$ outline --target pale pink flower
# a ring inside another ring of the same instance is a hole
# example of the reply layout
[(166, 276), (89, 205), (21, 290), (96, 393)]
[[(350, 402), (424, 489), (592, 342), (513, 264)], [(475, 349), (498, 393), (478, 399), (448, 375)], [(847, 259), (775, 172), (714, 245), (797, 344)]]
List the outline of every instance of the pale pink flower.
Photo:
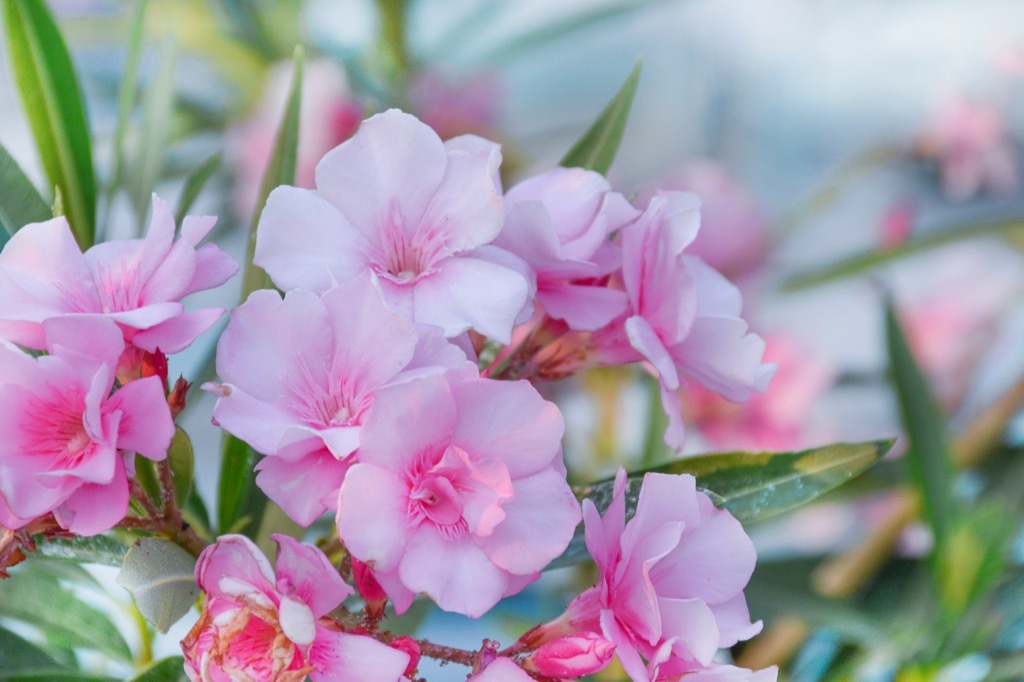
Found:
[(7, 505), (0, 505), (0, 525), (18, 527), (39, 516), (52, 511), (60, 525), (79, 535), (93, 535), (108, 530), (126, 516), (129, 499), (128, 476), (133, 474), (135, 453), (155, 461), (164, 459), (175, 429), (159, 377), (135, 380), (113, 392), (114, 373), (124, 345), (121, 332), (113, 322), (100, 316), (49, 319), (41, 324), (47, 355), (36, 358), (6, 344), (0, 344), (0, 437), (0, 494)]
[(520, 666), (508, 658), (504, 657), (497, 657), (480, 672), (470, 676), (466, 682), (534, 682), (534, 678), (523, 670)]
[(592, 331), (604, 326), (626, 311), (628, 301), (624, 291), (606, 286), (607, 276), (621, 268), (621, 250), (609, 241), (609, 235), (636, 219), (639, 214), (620, 194), (611, 191), (607, 180), (597, 173), (579, 168), (557, 168), (522, 181), (507, 192), (505, 198), (508, 213), (503, 230), (493, 243), (521, 257), (535, 272), (537, 299), (551, 317), (565, 321), (570, 329)]
[(776, 682), (778, 677), (778, 668), (774, 666), (757, 671), (721, 664), (713, 664), (709, 667), (696, 669), (691, 671), (665, 677), (658, 677), (659, 681), (670, 682)]
[(507, 344), (513, 323), (526, 313), (529, 290), (524, 263), (510, 254), (489, 244), (500, 232), (505, 215), (497, 172), (501, 154), (498, 145), (477, 137), (462, 136), (443, 143), (429, 127), (404, 112), (390, 110), (366, 120), (354, 137), (327, 154), (316, 169), (316, 191), (284, 186), (274, 189), (260, 218), (254, 259), (283, 291), (302, 287), (320, 292), (370, 271), (389, 306), (414, 322), (439, 326), (449, 338), (472, 329)]
[(225, 535), (201, 553), (195, 571), (197, 583), (207, 595), (200, 618), (181, 643), (187, 675), (194, 682), (227, 682), (231, 680), (259, 680), (263, 682), (300, 682), (310, 676), (314, 682), (342, 679), (400, 681), (409, 661), (409, 655), (366, 636), (343, 632), (337, 624), (325, 617), (353, 592), (320, 550), (283, 535), (271, 535), (279, 547), (275, 575), (263, 553), (247, 538), (240, 535)]
[(614, 656), (615, 645), (597, 633), (591, 632), (583, 632), (563, 636), (545, 643), (526, 659), (524, 664), (527, 670), (549, 678), (573, 678), (596, 673), (608, 666)]
[(942, 189), (947, 196), (955, 201), (969, 199), (983, 190), (999, 194), (1011, 193), (1020, 186), (1020, 174), (1013, 146), (1008, 138), (1002, 114), (995, 105), (957, 98), (946, 105), (917, 140), (917, 153), (923, 157), (938, 162)]
[(626, 473), (621, 468), (616, 478), (613, 500), (602, 518), (591, 500), (583, 501), (586, 544), (600, 572), (599, 583), (576, 598), (563, 615), (533, 635), (536, 642), (578, 631), (598, 632), (613, 643), (622, 666), (634, 682), (646, 682), (709, 666), (716, 651), (757, 634), (762, 624), (751, 624), (743, 591), (753, 571), (756, 558), (754, 548), (740, 524), (728, 512), (716, 509), (707, 495), (697, 491), (692, 475), (646, 474), (643, 480), (635, 517), (625, 524)]
[(461, 367), (467, 362), (462, 352), (444, 340), (439, 331), (416, 327), (388, 309), (366, 274), (319, 295), (307, 290), (293, 290), (283, 298), (272, 290), (255, 291), (231, 316), (217, 349), (217, 371), (224, 384), (207, 384), (204, 388), (220, 396), (212, 414), (219, 425), (266, 456), (258, 465), (257, 485), (295, 521), (305, 526), (336, 505), (336, 493), (349, 466), (351, 454), (359, 447), (362, 425), (379, 387), (422, 374)]
[(417, 73), (408, 93), (412, 109), (421, 120), (428, 125), (444, 140), (467, 134), (490, 136), (495, 132), (495, 122), (498, 117), (498, 105), (502, 98), (502, 94), (497, 74), (492, 72), (479, 72), (458, 80), (432, 69), (426, 69)]
[[(350, 88), (345, 71), (330, 59), (310, 59), (304, 64), (299, 115), (299, 134), (296, 152), (296, 186), (310, 188), (314, 186), (315, 166), (326, 153), (354, 134), (363, 116), (363, 107)], [(269, 71), (260, 101), (252, 115), (243, 123), (228, 133), (226, 142), (228, 155), (236, 172), (233, 199), (234, 210), (238, 216), (247, 217), (260, 208), (255, 203), (287, 104), (293, 71), (291, 62), (274, 65)]]
[(527, 382), (495, 381), (449, 372), (380, 390), (364, 426), (357, 463), (349, 470), (342, 485), (338, 513), (338, 533), (353, 557), (369, 565), (400, 614), (408, 608), (417, 592), (426, 594), (444, 609), (478, 618), (505, 596), (516, 593), (539, 576), (539, 572), (565, 549), (580, 518), (579, 506), (566, 481), (560, 442), (564, 426), (560, 412)]
[(766, 389), (775, 368), (761, 363), (766, 344), (758, 335), (748, 332), (748, 325), (741, 317), (742, 302), (739, 290), (703, 260), (683, 252), (695, 238), (700, 224), (699, 201), (694, 195), (674, 192), (656, 195), (640, 219), (622, 230), (623, 265), (622, 279), (632, 307), (624, 322), (618, 321), (596, 332), (589, 344), (602, 364), (621, 364), (642, 359), (649, 363), (659, 380), (663, 405), (669, 420), (664, 441), (675, 448), (682, 446), (684, 431), (677, 392), (681, 385), (681, 375), (689, 376), (732, 401), (742, 401)]
[(44, 348), (43, 321), (57, 317), (100, 314), (113, 320), (122, 330), (126, 343), (147, 352), (177, 353), (188, 346), (219, 319), (224, 309), (211, 307), (186, 312), (180, 300), (190, 294), (221, 285), (239, 269), (236, 262), (212, 243), (196, 247), (215, 225), (214, 217), (189, 217), (184, 220), (179, 238), (175, 239), (175, 223), (168, 205), (154, 194), (152, 219), (145, 239), (111, 241), (95, 245), (82, 254), (64, 217), (24, 226), (11, 239), (0, 254), (0, 337), (37, 350)]

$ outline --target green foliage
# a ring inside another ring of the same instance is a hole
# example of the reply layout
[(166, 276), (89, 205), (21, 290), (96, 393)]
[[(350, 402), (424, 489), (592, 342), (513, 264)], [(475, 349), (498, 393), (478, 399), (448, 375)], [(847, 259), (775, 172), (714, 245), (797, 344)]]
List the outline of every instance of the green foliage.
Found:
[(266, 503), (266, 498), (256, 486), (254, 468), (260, 456), (247, 444), (231, 435), (225, 434), (224, 438), (223, 457), (220, 472), (217, 518), (219, 533), (240, 532), (252, 537), (256, 536)]
[(221, 152), (216, 152), (199, 165), (193, 173), (187, 178), (175, 212), (176, 222), (180, 225), (188, 211), (207, 183), (221, 165), (222, 156)]
[(51, 217), (49, 207), (5, 148), (0, 144), (0, 248), (23, 226), (28, 223), (44, 221)]
[(4, 0), (4, 18), (11, 66), (45, 171), (52, 185), (59, 189), (64, 209), (79, 245), (85, 249), (93, 244), (95, 236), (96, 191), (91, 146), (84, 103), (68, 49), (44, 0)]
[(89, 537), (78, 536), (69, 538), (52, 538), (48, 539), (42, 536), (35, 536), (36, 548), (34, 556), (65, 560), (83, 563), (92, 563), (109, 566), (118, 567), (122, 565), (123, 559), (128, 548), (125, 544), (109, 536), (98, 535)]
[(188, 678), (185, 674), (184, 669), (184, 659), (179, 656), (175, 656), (162, 659), (153, 663), (130, 680), (130, 682), (186, 682)]
[(199, 596), (199, 590), (194, 575), (196, 559), (175, 543), (161, 538), (147, 537), (137, 540), (125, 555), (123, 564), (116, 581), (131, 594), (140, 613), (162, 633), (166, 633), (170, 627), (186, 614)]
[(639, 79), (642, 63), (639, 59), (624, 84), (590, 127), (577, 142), (573, 145), (560, 162), (562, 167), (578, 167), (596, 171), (605, 175), (612, 164), (622, 139)]
[(971, 510), (956, 521), (945, 544), (940, 547), (941, 555), (937, 556), (937, 576), (940, 598), (949, 618), (956, 621), (975, 600), (985, 593), (1003, 575), (1005, 568), (1005, 557), (1014, 528), (1012, 510), (998, 500)]

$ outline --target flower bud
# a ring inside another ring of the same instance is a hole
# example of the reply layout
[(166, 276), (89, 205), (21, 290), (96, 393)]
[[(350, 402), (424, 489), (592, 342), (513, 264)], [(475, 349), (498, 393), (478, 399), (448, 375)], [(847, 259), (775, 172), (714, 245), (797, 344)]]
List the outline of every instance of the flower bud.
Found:
[(383, 617), (385, 608), (388, 598), (383, 589), (374, 577), (372, 569), (363, 562), (352, 556), (352, 568), (354, 585), (365, 602), (367, 614), (375, 618)]
[(405, 653), (409, 655), (409, 663), (403, 674), (410, 677), (414, 674), (418, 667), (421, 656), (421, 649), (418, 643), (410, 637), (406, 636), (401, 636), (390, 642), (389, 646)]
[(584, 632), (558, 638), (543, 645), (525, 661), (524, 667), (529, 671), (548, 677), (559, 678), (572, 678), (595, 673), (605, 668), (609, 663), (615, 651), (615, 645), (603, 637), (593, 632)]

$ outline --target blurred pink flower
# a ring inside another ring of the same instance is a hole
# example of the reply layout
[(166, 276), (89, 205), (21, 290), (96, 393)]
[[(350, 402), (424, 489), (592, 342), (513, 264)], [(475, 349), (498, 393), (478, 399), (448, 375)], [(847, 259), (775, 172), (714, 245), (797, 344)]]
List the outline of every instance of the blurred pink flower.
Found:
[(756, 558), (754, 547), (739, 523), (728, 512), (716, 509), (709, 498), (696, 490), (694, 477), (687, 475), (646, 474), (643, 480), (635, 517), (625, 523), (626, 472), (620, 469), (615, 481), (614, 496), (603, 518), (589, 499), (583, 505), (587, 546), (600, 572), (599, 583), (576, 598), (562, 616), (534, 632), (534, 641), (543, 641), (571, 632), (596, 631), (615, 644), (619, 662), (634, 682), (647, 682), (710, 666), (716, 651), (759, 633), (762, 624), (750, 622), (743, 590), (753, 571)]
[(621, 231), (623, 255), (622, 279), (632, 307), (623, 323), (618, 321), (596, 332), (590, 346), (604, 364), (622, 364), (642, 359), (649, 363), (659, 380), (663, 405), (669, 420), (664, 442), (677, 448), (683, 444), (684, 432), (677, 392), (681, 385), (680, 374), (690, 376), (731, 401), (745, 401), (755, 392), (764, 392), (776, 367), (761, 363), (766, 344), (758, 335), (748, 332), (748, 325), (741, 317), (742, 300), (739, 290), (700, 258), (683, 253), (697, 234), (700, 223), (699, 200), (692, 194), (671, 192), (655, 196), (640, 219)]
[(461, 367), (467, 362), (463, 353), (443, 339), (437, 329), (421, 328), (419, 335), (413, 325), (388, 309), (366, 274), (319, 295), (305, 290), (290, 291), (283, 299), (275, 290), (255, 291), (244, 304), (231, 312), (231, 320), (217, 344), (217, 371), (224, 384), (208, 384), (203, 387), (220, 396), (213, 413), (216, 423), (266, 456), (258, 465), (257, 485), (295, 521), (305, 526), (336, 505), (336, 494), (350, 464), (350, 457), (360, 444), (362, 426), (379, 388), (404, 378)]
[(755, 270), (762, 262), (769, 246), (767, 226), (752, 195), (732, 177), (725, 167), (712, 160), (697, 160), (659, 184), (663, 189), (692, 192), (701, 198), (701, 228), (687, 249), (687, 253), (699, 257), (732, 280)]
[(498, 145), (469, 135), (442, 142), (430, 128), (407, 113), (391, 110), (366, 120), (354, 137), (327, 154), (316, 168), (316, 191), (284, 186), (273, 190), (259, 221), (255, 260), (282, 290), (305, 288), (319, 292), (370, 271), (389, 306), (414, 322), (439, 326), (449, 338), (472, 329), (507, 344), (514, 322), (527, 314), (529, 288), (523, 263), (509, 253), (487, 244), (501, 231), (505, 215), (497, 172), (501, 154)]
[(509, 658), (503, 657), (497, 657), (480, 672), (470, 676), (466, 682), (534, 682), (534, 678)]
[(15, 529), (52, 510), (59, 524), (78, 535), (94, 535), (108, 530), (126, 516), (129, 499), (128, 477), (134, 474), (135, 453), (155, 461), (164, 460), (175, 430), (161, 381), (156, 377), (138, 379), (113, 392), (115, 368), (124, 346), (121, 330), (111, 321), (100, 316), (52, 318), (41, 324), (48, 355), (35, 358), (8, 344), (0, 343), (0, 448), (0, 495), (7, 504), (0, 504), (0, 524)]
[(300, 682), (310, 676), (314, 682), (342, 679), (400, 681), (409, 661), (409, 655), (366, 636), (343, 632), (325, 616), (353, 592), (320, 550), (283, 535), (271, 535), (279, 547), (275, 575), (263, 553), (247, 538), (240, 535), (224, 535), (201, 553), (195, 571), (197, 583), (207, 595), (200, 618), (181, 643), (187, 673), (191, 681), (222, 682), (229, 680), (259, 680), (263, 682)]
[(458, 81), (435, 70), (426, 69), (417, 74), (408, 92), (412, 109), (421, 120), (432, 128), (443, 141), (460, 135), (471, 134), (490, 137), (494, 134), (498, 111), (498, 105), (502, 98), (497, 73), (480, 72)]
[(574, 678), (595, 673), (608, 666), (615, 654), (615, 645), (597, 633), (591, 632), (583, 632), (563, 636), (545, 643), (526, 659), (525, 664), (527, 670), (549, 678)]
[(95, 245), (82, 254), (64, 217), (24, 226), (11, 239), (0, 254), (0, 337), (36, 350), (44, 348), (43, 321), (57, 317), (100, 314), (114, 321), (121, 328), (126, 343), (147, 352), (177, 353), (191, 344), (198, 336), (210, 328), (223, 313), (222, 308), (205, 308), (186, 312), (180, 300), (187, 295), (224, 284), (239, 268), (236, 262), (212, 243), (196, 248), (216, 223), (214, 217), (187, 217), (176, 240), (174, 218), (166, 203), (154, 194), (152, 219), (145, 239), (111, 241)]
[(697, 669), (692, 671), (666, 677), (658, 677), (659, 681), (670, 682), (776, 682), (778, 675), (778, 668), (774, 666), (757, 671), (753, 671), (729, 665), (713, 664), (709, 667)]
[(731, 402), (700, 385), (690, 384), (680, 391), (684, 414), (714, 449), (789, 450), (804, 446), (804, 434), (811, 410), (833, 380), (833, 371), (823, 359), (808, 352), (792, 339), (782, 335), (766, 336), (765, 361), (776, 364), (778, 369), (764, 394), (756, 394), (744, 403)]
[(381, 389), (365, 423), (358, 458), (342, 484), (338, 514), (338, 533), (352, 556), (370, 566), (400, 614), (408, 608), (416, 593), (425, 593), (444, 609), (478, 618), (505, 596), (516, 593), (539, 576), (540, 570), (564, 551), (580, 518), (579, 506), (566, 481), (561, 448), (564, 423), (556, 406), (542, 399), (530, 383), (487, 380), (453, 372)]
[(626, 311), (628, 300), (624, 291), (606, 286), (607, 276), (621, 268), (621, 251), (609, 239), (609, 235), (636, 219), (639, 214), (620, 194), (611, 191), (607, 180), (597, 173), (577, 168), (556, 168), (520, 182), (506, 193), (505, 201), (508, 213), (504, 228), (493, 243), (519, 256), (531, 267), (536, 279), (536, 298), (550, 317), (565, 321), (570, 329), (592, 331), (605, 325)]
[(983, 190), (1001, 194), (1013, 192), (1018, 188), (1020, 181), (1018, 164), (1012, 144), (1008, 138), (1001, 111), (992, 104), (972, 102), (958, 97), (943, 108), (917, 141), (917, 153), (925, 158), (938, 162), (942, 188), (946, 195), (953, 200), (969, 199)]
[[(306, 62), (303, 68), (303, 80), (300, 106), (299, 137), (296, 153), (296, 186), (313, 188), (315, 166), (326, 153), (353, 135), (363, 117), (363, 106), (350, 89), (344, 69), (328, 59), (314, 59)], [(260, 186), (270, 158), (290, 90), (293, 67), (290, 62), (274, 65), (269, 71), (261, 100), (250, 118), (226, 134), (227, 153), (236, 174), (232, 204), (236, 215), (247, 218), (263, 207), (255, 206)]]

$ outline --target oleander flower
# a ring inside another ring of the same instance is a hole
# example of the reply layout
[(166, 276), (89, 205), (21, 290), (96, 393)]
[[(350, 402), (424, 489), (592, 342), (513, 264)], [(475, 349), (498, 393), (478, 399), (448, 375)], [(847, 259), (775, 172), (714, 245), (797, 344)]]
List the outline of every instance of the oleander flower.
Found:
[(435, 132), (412, 116), (394, 109), (367, 119), (353, 137), (327, 154), (316, 168), (316, 191), (284, 186), (273, 190), (260, 218), (254, 260), (282, 290), (304, 288), (320, 292), (370, 271), (389, 306), (414, 322), (439, 326), (449, 338), (472, 329), (507, 344), (513, 324), (527, 314), (529, 288), (523, 263), (510, 254), (489, 244), (502, 229), (504, 210), (497, 172), (501, 157), (498, 145), (481, 138), (463, 135), (443, 143)]
[(150, 353), (175, 353), (182, 350), (213, 325), (223, 312), (220, 307), (186, 311), (180, 300), (190, 294), (222, 285), (239, 269), (236, 262), (212, 243), (198, 246), (216, 222), (214, 217), (187, 217), (176, 240), (174, 218), (167, 204), (154, 194), (152, 218), (146, 238), (99, 243), (82, 254), (64, 217), (24, 226), (10, 240), (0, 254), (0, 337), (35, 350), (44, 349), (43, 321), (64, 316), (104, 315), (118, 324), (128, 345)]
[(626, 311), (628, 300), (624, 291), (606, 286), (607, 276), (621, 268), (622, 259), (620, 249), (609, 240), (609, 235), (636, 219), (639, 214), (620, 194), (611, 191), (607, 180), (599, 174), (579, 168), (556, 168), (520, 182), (506, 193), (505, 200), (508, 213), (504, 228), (493, 243), (523, 258), (535, 273), (537, 299), (551, 317), (565, 321), (570, 329), (592, 331), (604, 326)]
[(624, 322), (617, 321), (596, 332), (590, 343), (604, 364), (619, 364), (644, 359), (658, 376), (664, 409), (669, 419), (664, 441), (674, 447), (682, 447), (684, 432), (677, 391), (681, 386), (681, 375), (689, 376), (731, 401), (746, 401), (755, 391), (764, 392), (776, 368), (762, 363), (766, 343), (757, 335), (748, 332), (748, 326), (741, 316), (742, 300), (738, 289), (701, 259), (683, 253), (698, 232), (700, 222), (699, 199), (690, 194), (672, 192), (655, 195), (641, 217), (621, 231), (623, 258), (622, 281), (631, 303)]
[(647, 682), (710, 667), (716, 651), (757, 634), (762, 624), (750, 622), (743, 590), (753, 571), (756, 558), (754, 548), (740, 524), (727, 511), (716, 509), (708, 496), (696, 490), (694, 477), (687, 475), (648, 474), (644, 476), (635, 517), (625, 523), (626, 472), (620, 469), (615, 481), (613, 500), (602, 517), (589, 499), (583, 502), (586, 544), (600, 572), (599, 583), (576, 598), (563, 615), (532, 634), (534, 645), (574, 632), (595, 631), (613, 643), (622, 666), (634, 682)]
[(615, 645), (597, 633), (591, 632), (583, 632), (563, 636), (545, 643), (526, 659), (524, 663), (527, 670), (549, 678), (573, 678), (596, 673), (608, 666), (614, 656)]
[(216, 423), (266, 456), (257, 466), (259, 487), (299, 524), (308, 525), (325, 512), (336, 508), (336, 494), (350, 464), (350, 456), (359, 447), (362, 425), (379, 387), (426, 373), (461, 367), (467, 362), (463, 353), (442, 338), (439, 331), (413, 325), (389, 310), (367, 274), (319, 295), (307, 290), (293, 290), (283, 297), (271, 290), (255, 291), (232, 315), (217, 347), (217, 371), (224, 384), (208, 384), (203, 387), (220, 396), (213, 413)]
[(206, 596), (200, 618), (181, 643), (187, 676), (194, 682), (225, 682), (229, 680), (259, 680), (263, 682), (300, 682), (310, 677), (314, 682), (345, 679), (396, 682), (403, 677), (410, 655), (366, 636), (346, 632), (325, 616), (353, 592), (319, 549), (280, 534), (271, 536), (279, 546), (275, 574), (264, 555), (248, 538), (240, 535), (224, 535), (201, 553), (195, 570), (196, 580)]
[(357, 463), (348, 471), (341, 489), (338, 516), (338, 534), (354, 558), (368, 565), (400, 614), (408, 608), (417, 592), (426, 594), (443, 609), (477, 617), (540, 576), (539, 572), (565, 549), (580, 518), (579, 506), (566, 481), (560, 442), (564, 426), (560, 412), (527, 382), (497, 381), (451, 372), (381, 389), (365, 423)]
[(713, 664), (709, 667), (695, 669), (691, 671), (664, 677), (659, 677), (659, 682), (776, 682), (778, 677), (778, 668), (774, 666), (756, 671), (723, 664)]
[(0, 341), (0, 449), (0, 495), (5, 503), (0, 505), (0, 524), (15, 529), (51, 511), (60, 525), (79, 535), (94, 535), (114, 527), (126, 514), (129, 500), (128, 477), (133, 474), (135, 453), (155, 461), (164, 460), (175, 430), (160, 378), (153, 376), (136, 380), (113, 392), (115, 371), (124, 346), (121, 330), (110, 320), (99, 316), (55, 317), (41, 323), (47, 355), (35, 357)]

